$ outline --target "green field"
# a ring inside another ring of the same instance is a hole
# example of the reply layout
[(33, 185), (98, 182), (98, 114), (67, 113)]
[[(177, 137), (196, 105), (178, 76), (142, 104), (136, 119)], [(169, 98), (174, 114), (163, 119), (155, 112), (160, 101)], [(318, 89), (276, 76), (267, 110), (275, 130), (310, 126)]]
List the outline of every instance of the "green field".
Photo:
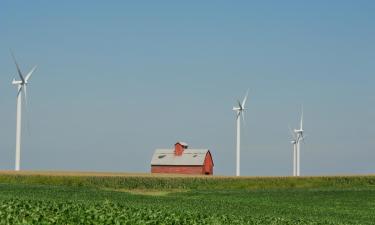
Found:
[(282, 178), (242, 178), (238, 179), (229, 177), (192, 177), (170, 176), (115, 175), (71, 174), (67, 175), (50, 173), (34, 174), (22, 174), (0, 173), (0, 224), (375, 224), (375, 176), (332, 177)]

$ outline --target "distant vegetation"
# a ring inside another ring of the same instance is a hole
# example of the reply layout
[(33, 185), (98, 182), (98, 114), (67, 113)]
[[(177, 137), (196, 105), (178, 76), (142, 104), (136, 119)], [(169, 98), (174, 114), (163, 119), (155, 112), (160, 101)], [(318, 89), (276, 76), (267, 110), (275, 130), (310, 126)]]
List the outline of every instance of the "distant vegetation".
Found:
[(375, 176), (352, 177), (260, 178), (198, 177), (164, 176), (136, 176), (132, 175), (124, 176), (100, 176), (88, 175), (82, 176), (35, 175), (0, 174), (0, 224), (182, 224), (357, 224), (372, 224), (375, 219)]
[(301, 188), (357, 188), (375, 188), (375, 176), (346, 176), (324, 177), (246, 177), (242, 178), (228, 177), (202, 176), (176, 176), (172, 175), (166, 176), (143, 176), (141, 175), (137, 176), (131, 175), (117, 176), (103, 175), (97, 176), (93, 175), (71, 176), (73, 175), (65, 176), (61, 174), (57, 176), (49, 173), (45, 174), (0, 174), (0, 183), (15, 184), (38, 184), (66, 186), (102, 188), (125, 189), (154, 189), (158, 190), (173, 189), (182, 189), (186, 190), (195, 189), (246, 189), (250, 190), (261, 189), (278, 189)]

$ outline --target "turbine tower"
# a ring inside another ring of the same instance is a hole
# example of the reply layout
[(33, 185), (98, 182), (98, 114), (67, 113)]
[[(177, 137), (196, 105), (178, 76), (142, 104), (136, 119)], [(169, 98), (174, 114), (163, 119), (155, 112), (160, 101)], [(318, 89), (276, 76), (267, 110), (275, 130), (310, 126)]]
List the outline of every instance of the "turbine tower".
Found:
[(294, 133), (290, 127), (289, 128), (292, 138), (291, 143), (293, 146), (293, 176), (297, 176), (297, 137), (295, 133)]
[(24, 77), (15, 58), (14, 54), (12, 52), (12, 56), (15, 64), (17, 68), (17, 70), (20, 80), (13, 79), (12, 83), (13, 85), (17, 85), (17, 94), (16, 125), (16, 145), (15, 166), (15, 171), (19, 171), (20, 169), (20, 163), (21, 143), (21, 137), (22, 107), (22, 92), (23, 92), (25, 100), (26, 106), (27, 104), (27, 87), (28, 81), (35, 70), (36, 66), (33, 67), (29, 73), (25, 76)]
[(233, 111), (237, 112), (236, 113), (237, 132), (236, 143), (236, 176), (240, 176), (240, 128), (241, 122), (240, 120), (241, 114), (244, 121), (244, 117), (245, 105), (247, 100), (248, 94), (248, 90), (247, 92), (242, 102), (242, 104), (238, 99), (238, 106), (233, 107)]
[(303, 108), (302, 111), (300, 121), (300, 125), (299, 129), (295, 129), (294, 131), (296, 139), (296, 147), (297, 145), (296, 152), (296, 176), (300, 176), (300, 151), (301, 141), (304, 141), (304, 137), (303, 122)]

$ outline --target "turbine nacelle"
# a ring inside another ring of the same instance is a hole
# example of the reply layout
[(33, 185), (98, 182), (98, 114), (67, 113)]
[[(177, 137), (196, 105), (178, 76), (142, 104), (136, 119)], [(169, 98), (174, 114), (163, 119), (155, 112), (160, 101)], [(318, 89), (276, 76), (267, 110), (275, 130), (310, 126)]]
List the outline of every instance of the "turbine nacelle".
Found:
[(13, 79), (12, 84), (15, 85), (21, 85), (24, 83), (21, 81)]
[(293, 131), (297, 134), (301, 134), (305, 131), (300, 129), (296, 129)]
[(241, 112), (245, 110), (244, 108), (238, 107), (233, 107), (233, 111), (237, 111)]

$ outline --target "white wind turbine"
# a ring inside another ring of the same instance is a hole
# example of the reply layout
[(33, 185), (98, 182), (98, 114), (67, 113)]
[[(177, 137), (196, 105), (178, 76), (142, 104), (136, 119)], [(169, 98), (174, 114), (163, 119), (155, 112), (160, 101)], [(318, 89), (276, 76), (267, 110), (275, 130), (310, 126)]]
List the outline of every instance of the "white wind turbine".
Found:
[(297, 176), (297, 137), (295, 133), (294, 133), (290, 127), (289, 128), (292, 138), (291, 143), (293, 146), (293, 176)]
[(241, 114), (244, 121), (244, 116), (245, 106), (248, 96), (248, 90), (242, 102), (238, 101), (238, 106), (233, 107), (233, 109), (236, 113), (237, 131), (237, 136), (236, 141), (237, 139), (236, 146), (236, 176), (240, 176), (240, 124), (241, 124), (240, 120)]
[(300, 151), (301, 141), (304, 141), (305, 136), (304, 138), (303, 121), (303, 108), (302, 111), (300, 121), (300, 128), (298, 129), (294, 129), (295, 138), (296, 142), (296, 176), (300, 176)]
[(20, 170), (20, 162), (21, 140), (21, 128), (22, 116), (21, 118), (22, 110), (22, 92), (23, 92), (25, 100), (26, 106), (27, 104), (27, 87), (28, 81), (35, 70), (36, 66), (33, 67), (29, 73), (24, 76), (23, 75), (15, 58), (13, 53), (12, 52), (12, 56), (15, 63), (20, 80), (13, 79), (12, 83), (13, 85), (17, 85), (17, 103), (16, 124), (16, 147), (15, 166), (15, 170), (18, 171)]

